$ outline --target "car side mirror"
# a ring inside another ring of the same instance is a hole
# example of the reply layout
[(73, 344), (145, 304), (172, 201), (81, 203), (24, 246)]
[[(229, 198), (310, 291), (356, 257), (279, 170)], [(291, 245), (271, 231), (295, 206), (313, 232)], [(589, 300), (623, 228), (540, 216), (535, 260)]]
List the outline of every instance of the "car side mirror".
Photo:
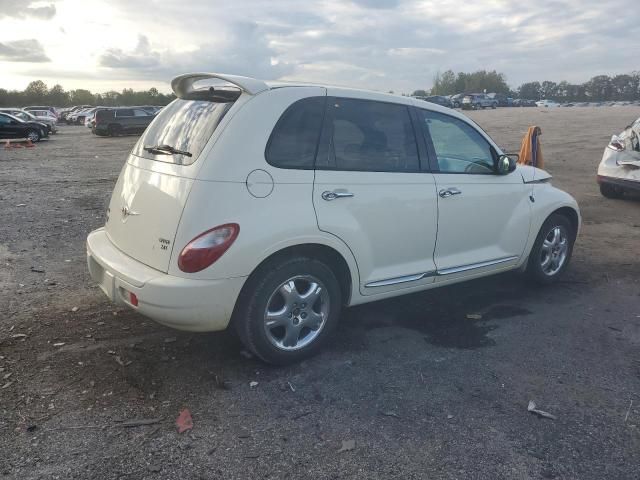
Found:
[(512, 172), (516, 169), (516, 165), (519, 158), (519, 154), (503, 154), (498, 156), (495, 165), (495, 170), (496, 174), (500, 175), (504, 175), (508, 174)]

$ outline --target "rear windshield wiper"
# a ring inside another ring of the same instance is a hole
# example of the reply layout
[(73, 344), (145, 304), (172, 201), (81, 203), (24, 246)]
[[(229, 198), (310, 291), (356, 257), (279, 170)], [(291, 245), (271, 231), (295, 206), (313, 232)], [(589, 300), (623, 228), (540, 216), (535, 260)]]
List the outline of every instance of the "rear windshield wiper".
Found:
[(188, 157), (192, 157), (191, 152), (179, 150), (169, 145), (157, 145), (155, 146), (144, 146), (142, 149), (150, 153), (157, 154), (172, 155), (176, 154), (183, 155)]

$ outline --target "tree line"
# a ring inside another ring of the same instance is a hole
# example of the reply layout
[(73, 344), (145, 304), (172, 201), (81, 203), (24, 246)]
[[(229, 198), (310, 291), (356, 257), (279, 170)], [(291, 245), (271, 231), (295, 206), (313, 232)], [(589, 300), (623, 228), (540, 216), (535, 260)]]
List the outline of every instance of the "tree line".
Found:
[(121, 92), (113, 91), (95, 94), (85, 89), (78, 89), (65, 91), (61, 85), (57, 84), (50, 88), (41, 80), (31, 81), (24, 91), (0, 89), (0, 107), (14, 107), (34, 105), (65, 107), (80, 105), (121, 106), (148, 105), (157, 105), (162, 106), (166, 105), (176, 98), (174, 94), (162, 94), (156, 88), (152, 88), (147, 91), (137, 91), (125, 88)]
[[(471, 73), (460, 72), (456, 74), (449, 70), (441, 74), (439, 72), (434, 78), (433, 86), (430, 90), (430, 95), (450, 95), (462, 93), (499, 93), (516, 98), (535, 100), (547, 99), (559, 102), (591, 102), (614, 101), (631, 101), (640, 100), (640, 72), (636, 71), (628, 74), (621, 74), (613, 76), (603, 75), (594, 76), (586, 82), (579, 84), (562, 81), (558, 83), (551, 81), (536, 81), (524, 83), (513, 91), (506, 82), (506, 75), (493, 71), (487, 71), (483, 70)], [(412, 95), (428, 95), (426, 90), (416, 90)]]

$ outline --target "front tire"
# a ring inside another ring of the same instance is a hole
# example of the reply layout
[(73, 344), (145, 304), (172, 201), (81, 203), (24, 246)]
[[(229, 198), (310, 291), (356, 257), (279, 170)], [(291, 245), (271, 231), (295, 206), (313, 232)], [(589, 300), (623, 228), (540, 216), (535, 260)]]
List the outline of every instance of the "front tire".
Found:
[(27, 139), (34, 143), (39, 142), (41, 138), (41, 133), (34, 129), (32, 129), (27, 132)]
[(553, 214), (543, 223), (529, 256), (527, 271), (528, 276), (537, 283), (544, 285), (552, 284), (560, 278), (568, 266), (572, 253), (576, 235), (574, 227), (566, 216), (559, 214)]
[(317, 260), (304, 257), (295, 257), (282, 261), (268, 262), (248, 280), (238, 300), (238, 307), (234, 313), (233, 323), (244, 346), (265, 362), (277, 365), (295, 363), (318, 353), (330, 336), (338, 322), (342, 305), (342, 297), (339, 283), (333, 271), (325, 264)]

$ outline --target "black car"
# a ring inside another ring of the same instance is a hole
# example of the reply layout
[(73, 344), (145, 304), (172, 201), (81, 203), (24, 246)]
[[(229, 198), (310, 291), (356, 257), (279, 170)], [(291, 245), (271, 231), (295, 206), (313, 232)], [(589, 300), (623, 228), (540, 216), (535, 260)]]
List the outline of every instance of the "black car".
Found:
[(37, 142), (48, 136), (47, 126), (43, 123), (32, 121), (24, 121), (11, 115), (4, 113), (0, 113), (0, 139), (4, 140), (4, 139), (27, 138), (33, 142)]
[(143, 108), (104, 108), (96, 111), (94, 125), (92, 129), (93, 133), (100, 136), (114, 136), (128, 134), (141, 134), (156, 116)]
[(425, 101), (446, 107), (451, 108), (453, 108), (453, 104), (449, 97), (445, 96), (436, 95), (434, 96), (429, 96), (422, 99), (425, 100)]

